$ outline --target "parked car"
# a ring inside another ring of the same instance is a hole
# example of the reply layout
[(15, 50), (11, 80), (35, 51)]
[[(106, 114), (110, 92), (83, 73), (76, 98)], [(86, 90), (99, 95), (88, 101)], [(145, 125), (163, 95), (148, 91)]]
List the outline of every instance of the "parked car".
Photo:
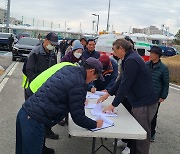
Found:
[(26, 58), (33, 48), (41, 42), (36, 38), (24, 37), (23, 37), (21, 38), (20, 38), (18, 42), (13, 46), (12, 56), (12, 60), (15, 61), (16, 61), (17, 58)]
[(9, 33), (0, 33), (0, 48), (4, 50), (9, 50), (9, 37), (12, 35), (14, 38), (15, 41), (16, 39), (14, 35), (15, 34)]
[(172, 47), (160, 46), (158, 46), (162, 49), (163, 53), (163, 56), (173, 56), (177, 54), (176, 51), (176, 49)]
[(20, 33), (17, 35), (17, 39), (19, 39), (23, 37), (30, 37), (30, 34), (26, 33)]

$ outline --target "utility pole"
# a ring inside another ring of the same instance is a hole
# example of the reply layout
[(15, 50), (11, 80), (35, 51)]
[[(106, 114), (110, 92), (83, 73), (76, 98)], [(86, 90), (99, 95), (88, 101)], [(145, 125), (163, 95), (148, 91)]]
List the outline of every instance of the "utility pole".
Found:
[(110, 10), (110, 6), (111, 0), (109, 0), (108, 15), (107, 22), (107, 33), (109, 30), (109, 18)]
[(10, 18), (10, 0), (8, 0), (7, 7), (7, 18), (6, 27), (6, 31), (9, 32), (9, 28)]

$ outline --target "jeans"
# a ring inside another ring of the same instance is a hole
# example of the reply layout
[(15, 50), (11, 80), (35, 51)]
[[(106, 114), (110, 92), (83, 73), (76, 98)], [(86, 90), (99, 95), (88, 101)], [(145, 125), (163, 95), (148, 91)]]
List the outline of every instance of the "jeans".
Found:
[(43, 146), (45, 133), (45, 128), (44, 124), (38, 122), (29, 116), (23, 108), (21, 108), (17, 116), (16, 123), (16, 154), (41, 154)]

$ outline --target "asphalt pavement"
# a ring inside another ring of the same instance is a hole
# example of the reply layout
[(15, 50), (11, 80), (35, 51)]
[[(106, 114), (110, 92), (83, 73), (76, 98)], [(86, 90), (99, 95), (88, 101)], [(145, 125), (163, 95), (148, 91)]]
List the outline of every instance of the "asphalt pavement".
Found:
[[(16, 62), (12, 63), (10, 55), (4, 58), (0, 58), (0, 63), (8, 70), (0, 83), (0, 154), (15, 154), (15, 126), (16, 117), (17, 113), (21, 106), (24, 101), (23, 89), (21, 88), (22, 74), (21, 72), (23, 63), (21, 62)], [(180, 121), (179, 117), (180, 109), (180, 102), (179, 104), (180, 96), (180, 91), (178, 87), (176, 88), (170, 88), (169, 95), (165, 102), (162, 103), (159, 110), (158, 123), (156, 138), (154, 143), (151, 143), (150, 154), (180, 154)], [(53, 131), (60, 135), (60, 139), (56, 140), (47, 139), (47, 146), (55, 149), (56, 154), (90, 154), (91, 150), (92, 138), (84, 138), (76, 137), (68, 138), (68, 126), (62, 126), (56, 125), (53, 129)], [(112, 139), (106, 139), (105, 144), (112, 150), (113, 148)], [(97, 154), (110, 154), (103, 147)], [(118, 149), (118, 154), (123, 149)], [(98, 140), (98, 145), (100, 144), (100, 140)], [(8, 64), (10, 67), (12, 68), (8, 68)]]

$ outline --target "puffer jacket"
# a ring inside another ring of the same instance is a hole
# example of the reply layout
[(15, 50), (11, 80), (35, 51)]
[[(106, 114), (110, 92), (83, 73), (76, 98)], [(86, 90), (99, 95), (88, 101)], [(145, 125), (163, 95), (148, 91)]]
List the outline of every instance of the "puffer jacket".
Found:
[(85, 116), (84, 104), (86, 97), (87, 90), (86, 81), (86, 71), (83, 67), (69, 66), (65, 66), (48, 79), (38, 90), (35, 94), (34, 94), (23, 104), (23, 108), (26, 110), (27, 114), (39, 122), (44, 124), (48, 126), (52, 126), (56, 124), (57, 122), (61, 120), (70, 112), (73, 120), (76, 124), (84, 128), (91, 129), (96, 128), (96, 121), (93, 120)]
[(147, 65), (151, 72), (154, 88), (158, 98), (166, 99), (167, 95), (168, 97), (169, 85), (169, 72), (167, 66), (162, 63), (160, 59), (159, 62), (157, 64), (153, 65), (152, 61), (150, 61), (146, 62)]

